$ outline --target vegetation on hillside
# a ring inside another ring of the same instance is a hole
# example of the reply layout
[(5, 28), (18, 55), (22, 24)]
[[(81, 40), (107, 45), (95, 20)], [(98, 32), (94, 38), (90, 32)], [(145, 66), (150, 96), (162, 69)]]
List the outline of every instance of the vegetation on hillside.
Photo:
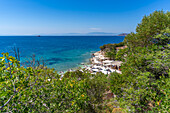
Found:
[(20, 66), (19, 61), (18, 61), (7, 53), (2, 53), (3, 57), (0, 57), (0, 96), (0, 110), (3, 112), (96, 112), (102, 110), (102, 97), (107, 85), (106, 76), (100, 73), (96, 75), (92, 75), (88, 72), (81, 73), (81, 71), (71, 72), (65, 73), (65, 77), (61, 78), (53, 69), (50, 69), (41, 65), (34, 67), (29, 67), (25, 68)]
[(169, 30), (170, 24), (170, 17), (169, 12), (165, 13), (162, 11), (155, 11), (155, 12), (143, 18), (141, 23), (136, 27), (136, 33), (132, 33), (126, 36), (124, 42), (128, 45), (128, 49), (126, 49), (126, 52), (122, 51), (123, 53), (120, 52), (119, 54), (126, 54), (125, 61), (121, 68), (123, 74), (113, 73), (110, 78), (111, 83), (110, 85), (112, 92), (116, 94), (121, 107), (126, 109), (132, 112), (149, 112), (147, 111), (156, 112), (169, 112), (169, 108), (170, 102), (169, 103), (170, 95), (169, 97), (170, 91), (170, 77), (169, 79), (170, 71), (170, 28)]
[[(35, 65), (36, 61), (31, 62), (33, 65), (29, 67), (22, 67), (17, 58), (11, 56), (7, 53), (2, 53), (2, 57), (0, 57), (0, 112), (71, 112), (85, 112), (89, 113), (102, 112), (116, 112), (117, 110), (123, 112), (169, 112), (170, 98), (170, 58), (170, 12), (156, 11), (153, 13), (144, 17), (136, 29), (136, 33), (131, 33), (126, 36), (124, 42), (117, 44), (110, 44), (102, 46), (101, 49), (111, 51), (120, 46), (126, 45), (129, 47), (114, 53), (114, 57), (111, 53), (110, 56), (120, 60), (124, 62), (121, 68), (122, 74), (113, 73), (109, 76), (99, 73), (93, 75), (87, 71), (82, 72), (78, 70), (74, 72), (67, 72), (62, 79), (54, 69), (50, 69), (41, 64)], [(117, 97), (109, 99), (104, 99), (104, 92), (111, 90)]]
[(100, 46), (100, 49), (103, 51), (109, 51), (113, 49), (116, 49), (116, 47), (120, 47), (125, 45), (125, 43), (123, 42), (121, 42), (117, 44), (116, 43), (114, 44), (106, 44), (102, 46)]
[(101, 52), (102, 50), (105, 54), (105, 56), (111, 58), (109, 59), (114, 59), (115, 61), (117, 52), (116, 47), (120, 47), (125, 46), (125, 43), (123, 42), (121, 42), (117, 44), (116, 43), (114, 44), (106, 44), (102, 46), (100, 46)]

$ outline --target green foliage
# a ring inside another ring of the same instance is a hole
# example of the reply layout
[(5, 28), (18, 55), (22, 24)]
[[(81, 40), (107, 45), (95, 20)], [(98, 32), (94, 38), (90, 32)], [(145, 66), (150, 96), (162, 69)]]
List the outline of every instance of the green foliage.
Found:
[(125, 45), (125, 43), (123, 42), (121, 42), (117, 44), (106, 44), (102, 46), (100, 46), (100, 49), (103, 51), (109, 51), (115, 49), (117, 48), (115, 47), (121, 47)]
[(159, 34), (155, 36), (154, 37), (155, 41), (154, 42), (158, 45), (162, 45), (163, 46), (167, 44), (168, 43), (170, 43), (170, 37), (169, 39), (170, 35), (170, 28), (168, 27), (163, 30), (161, 30), (160, 34)]
[(121, 42), (117, 44), (106, 44), (100, 47), (101, 50), (104, 51), (105, 51), (105, 56), (111, 58), (109, 59), (114, 59), (112, 60), (116, 59), (116, 56), (117, 52), (116, 47), (121, 47), (125, 45), (124, 42)]
[(105, 56), (110, 58), (111, 59), (115, 59), (116, 55), (116, 50), (114, 49), (105, 53)]
[(7, 53), (3, 53), (3, 57), (0, 57), (0, 108), (1, 112), (96, 112), (103, 109), (102, 101), (103, 102), (102, 98), (106, 88), (107, 82), (106, 76), (100, 73), (96, 75), (92, 75), (88, 72), (84, 72), (79, 71), (71, 72), (66, 73), (62, 80), (59, 75), (52, 69), (47, 68), (42, 66), (30, 67), (25, 68), (20, 66), (18, 61)]
[(125, 56), (127, 55), (128, 49), (129, 48), (124, 48), (126, 49), (121, 49), (116, 53), (115, 58), (117, 60), (121, 61), (125, 61)]
[[(121, 68), (122, 70), (122, 74), (113, 73), (111, 77), (110, 76), (111, 82), (111, 89), (118, 97), (119, 102), (120, 100), (121, 106), (121, 107), (125, 106), (129, 106), (131, 110), (138, 112), (146, 112), (150, 110), (153, 111), (153, 110), (158, 111), (163, 111), (163, 109), (168, 112), (168, 99), (170, 99), (169, 95), (168, 97), (168, 92), (170, 92), (169, 87), (168, 89), (169, 83), (170, 82), (164, 82), (170, 80), (169, 78), (169, 74), (170, 70), (169, 71), (170, 63), (169, 57), (170, 55), (170, 50), (166, 49), (167, 50), (162, 51), (158, 49), (156, 51), (152, 50), (152, 53), (149, 53), (150, 50), (146, 50), (149, 48), (143, 48), (143, 50), (137, 53), (130, 54), (128, 55), (130, 56), (126, 57), (126, 61)], [(158, 104), (163, 107), (160, 109), (157, 108)]]
[(22, 112), (41, 111), (48, 111), (50, 106), (45, 99), (41, 99), (44, 98), (48, 99), (50, 95), (50, 93), (45, 89), (49, 89), (46, 87), (50, 87), (59, 77), (59, 76), (55, 74), (54, 70), (46, 68), (47, 67), (41, 68), (37, 67), (34, 69), (31, 67), (26, 68), (22, 67), (20, 67), (19, 61), (17, 61), (14, 57), (10, 56), (8, 56), (9, 54), (7, 53), (3, 53), (3, 57), (0, 58), (0, 90), (0, 104), (1, 108), (0, 109), (4, 112), (10, 112), (8, 111), (15, 112)]
[(115, 49), (115, 48), (114, 44), (106, 44), (102, 46), (100, 46), (100, 48), (102, 51), (106, 51), (110, 50)]
[[(139, 24), (138, 25), (136, 29), (136, 34), (134, 33), (130, 33), (130, 34), (126, 36), (124, 41), (128, 46), (129, 47), (132, 49), (139, 46), (145, 47), (150, 46), (148, 45), (155, 43), (153, 42), (161, 40), (161, 38), (158, 38), (159, 36), (159, 34), (163, 33), (166, 30), (164, 29), (169, 29), (170, 25), (169, 26), (170, 20), (170, 16), (169, 12), (165, 13), (162, 11), (155, 11), (155, 12), (151, 14), (148, 16), (144, 16), (141, 23)], [(157, 37), (156, 41), (155, 39), (154, 36), (158, 35)]]
[(125, 56), (123, 65), (121, 66), (122, 74), (114, 73), (110, 76), (110, 87), (113, 93), (117, 94), (117, 99), (119, 103), (120, 107), (124, 108), (128, 112), (169, 112), (169, 105), (170, 95), (169, 97), (170, 89), (169, 83), (170, 79), (169, 77), (170, 73), (170, 44), (169, 46), (170, 41), (169, 32), (170, 34), (169, 27), (169, 12), (165, 13), (162, 11), (156, 11), (149, 16), (145, 16), (142, 20), (142, 22), (137, 26), (136, 30), (136, 34), (132, 33), (127, 36), (124, 41), (128, 46), (128, 48), (123, 50), (119, 51), (116, 56), (117, 59), (122, 60), (121, 56)]

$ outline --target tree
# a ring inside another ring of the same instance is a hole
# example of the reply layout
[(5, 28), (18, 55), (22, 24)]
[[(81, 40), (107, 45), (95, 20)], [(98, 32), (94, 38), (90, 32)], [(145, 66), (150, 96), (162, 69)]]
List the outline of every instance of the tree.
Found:
[(141, 22), (136, 29), (136, 33), (131, 33), (125, 37), (125, 41), (129, 48), (127, 52), (126, 50), (126, 55), (125, 60), (126, 59), (122, 66), (121, 65), (122, 74), (114, 73), (110, 76), (110, 87), (113, 92), (117, 95), (117, 99), (119, 102), (120, 106), (131, 112), (150, 112), (148, 111), (157, 112), (169, 112), (168, 106), (170, 97), (168, 96), (168, 92), (170, 92), (169, 85), (170, 77), (169, 79), (170, 73), (170, 39), (169, 34), (170, 36), (169, 25), (170, 21), (169, 20), (169, 12), (165, 13), (162, 11), (155, 11), (154, 13), (144, 17)]
[(136, 33), (131, 33), (125, 37), (125, 41), (129, 47), (131, 47), (132, 50), (135, 47), (139, 46), (146, 47), (154, 43), (155, 40), (154, 37), (162, 32), (162, 30), (164, 30), (170, 27), (169, 22), (170, 24), (170, 12), (165, 13), (162, 11), (156, 11), (154, 12), (148, 16), (144, 16), (140, 24), (139, 23), (136, 29)]
[(111, 59), (115, 59), (116, 54), (116, 50), (114, 49), (111, 51), (109, 51), (105, 53), (105, 56), (110, 58)]

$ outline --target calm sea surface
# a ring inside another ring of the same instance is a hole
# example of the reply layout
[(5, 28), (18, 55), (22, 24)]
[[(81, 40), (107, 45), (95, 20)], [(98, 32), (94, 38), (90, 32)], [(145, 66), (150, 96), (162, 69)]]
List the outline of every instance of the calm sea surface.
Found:
[(64, 71), (68, 69), (77, 67), (82, 63), (88, 62), (90, 57), (92, 53), (100, 50), (100, 48), (99, 47), (105, 44), (112, 43), (118, 43), (123, 41), (124, 40), (124, 36), (44, 36), (40, 37), (30, 36), (0, 36), (0, 53), (5, 52), (9, 52), (12, 56), (11, 48), (16, 47), (20, 49), (21, 53), (21, 62), (26, 62), (24, 61), (29, 59), (27, 58), (34, 54), (36, 55), (36, 58), (41, 58), (41, 57), (48, 62), (48, 67), (57, 69), (59, 71)]

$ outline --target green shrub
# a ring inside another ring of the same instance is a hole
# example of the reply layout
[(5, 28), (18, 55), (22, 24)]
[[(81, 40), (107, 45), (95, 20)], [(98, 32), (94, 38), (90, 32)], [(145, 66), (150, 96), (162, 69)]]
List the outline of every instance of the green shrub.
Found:
[(34, 68), (30, 67), (25, 68), (20, 66), (19, 62), (14, 57), (8, 56), (8, 53), (3, 53), (3, 57), (0, 57), (0, 110), (3, 112), (96, 112), (102, 109), (102, 97), (106, 87), (107, 83), (106, 76), (100, 73), (96, 75), (92, 75), (88, 72), (84, 72), (79, 71), (71, 72), (66, 73), (64, 77), (61, 80), (59, 75), (52, 69), (47, 68), (40, 65)]
[(122, 108), (126, 109), (127, 112), (169, 112), (169, 100), (170, 98), (168, 94), (170, 93), (169, 85), (170, 65), (170, 47), (169, 43), (170, 39), (169, 34), (169, 25), (168, 27), (169, 19), (169, 12), (165, 13), (162, 11), (155, 11), (154, 13), (144, 17), (142, 21), (138, 26), (136, 30), (136, 33), (132, 33), (126, 36), (124, 42), (128, 45), (128, 49), (124, 51), (126, 52), (121, 51), (117, 54), (117, 58), (122, 59), (121, 55), (126, 54), (123, 65), (121, 67), (122, 74), (114, 73), (110, 76), (110, 87), (113, 93), (117, 94), (117, 100)]

